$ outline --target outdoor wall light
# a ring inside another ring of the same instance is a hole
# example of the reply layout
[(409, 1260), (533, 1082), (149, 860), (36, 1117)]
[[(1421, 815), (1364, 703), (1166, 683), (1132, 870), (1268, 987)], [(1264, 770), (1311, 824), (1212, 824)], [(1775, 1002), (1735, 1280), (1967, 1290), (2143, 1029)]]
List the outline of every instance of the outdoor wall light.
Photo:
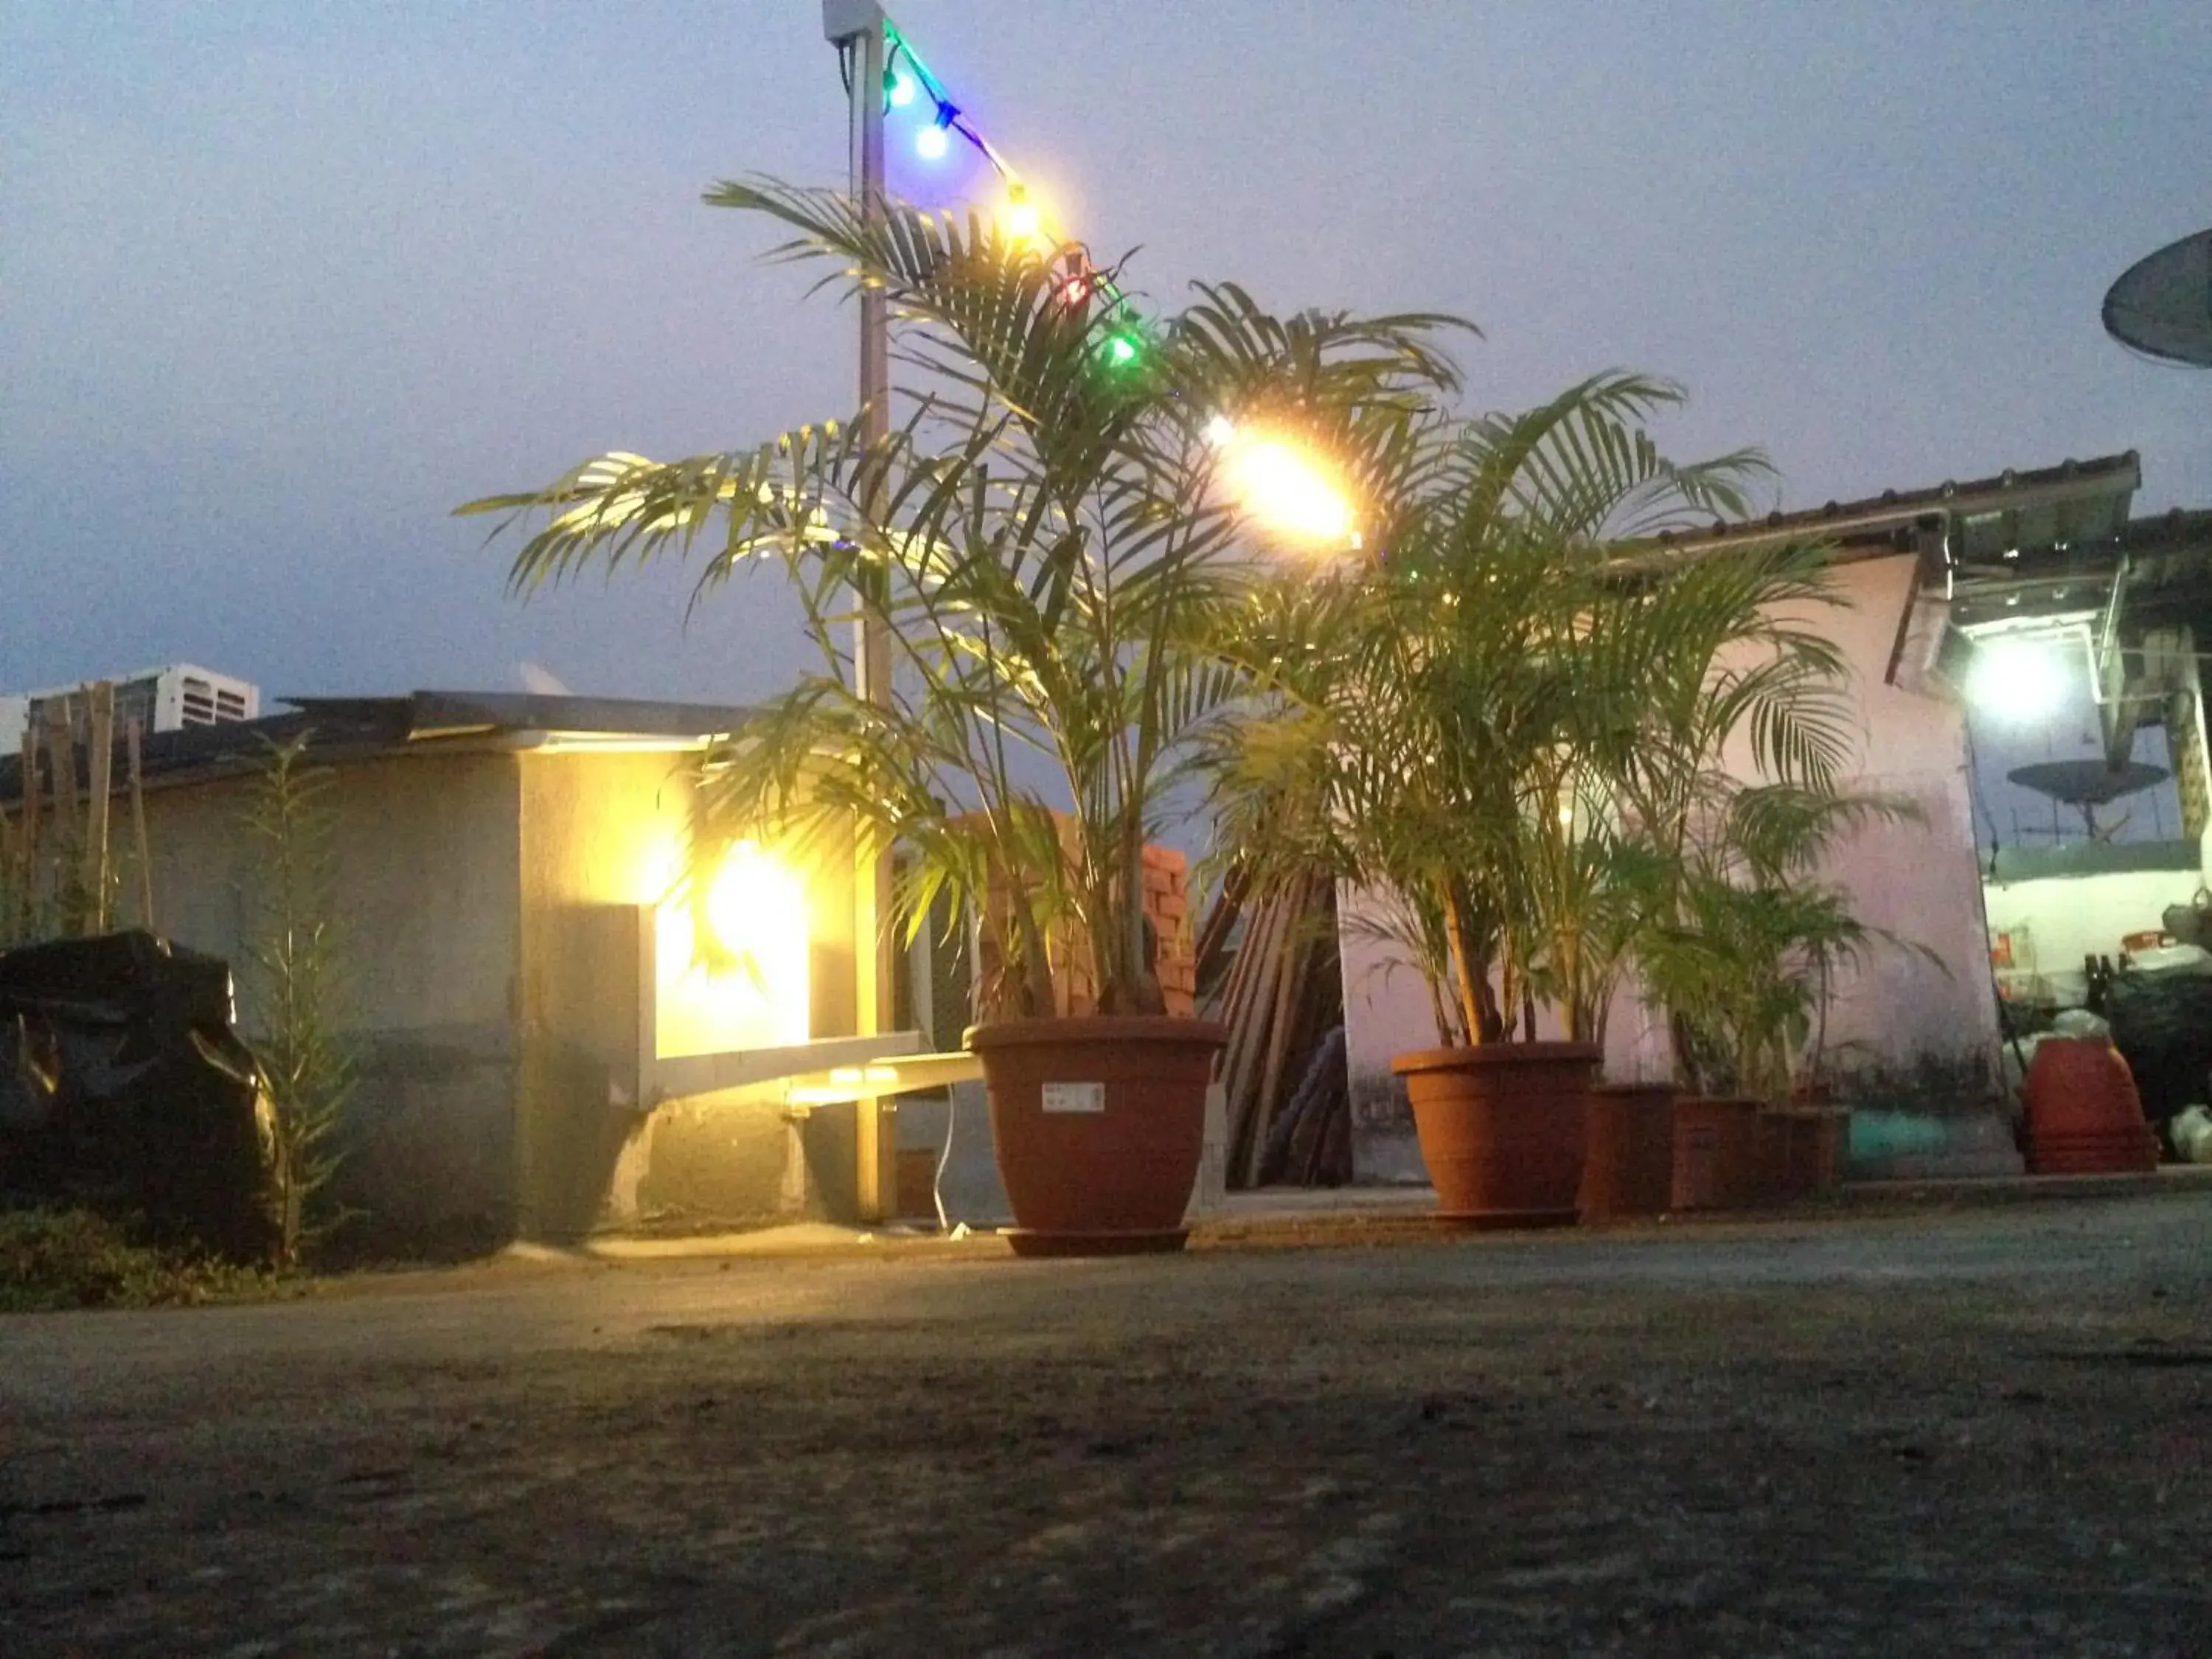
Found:
[(2070, 676), (2058, 640), (2000, 637), (1978, 643), (1967, 680), (1968, 696), (1976, 707), (2013, 724), (2023, 724), (2045, 718), (2057, 710), (2065, 696)]
[(752, 840), (740, 840), (730, 845), (708, 879), (701, 909), (714, 950), (703, 954), (706, 964), (779, 1040), (795, 1042), (807, 1038), (809, 997), (809, 918), (804, 877)]

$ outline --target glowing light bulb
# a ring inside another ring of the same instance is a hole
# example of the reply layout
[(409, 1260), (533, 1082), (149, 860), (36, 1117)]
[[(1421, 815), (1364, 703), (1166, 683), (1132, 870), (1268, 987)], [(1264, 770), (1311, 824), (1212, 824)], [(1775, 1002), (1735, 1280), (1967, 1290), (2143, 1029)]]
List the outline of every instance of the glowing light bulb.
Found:
[(1203, 429), (1203, 434), (1207, 442), (1217, 448), (1224, 447), (1233, 440), (1236, 434), (1235, 425), (1224, 416), (1216, 414), (1206, 422)]
[(935, 161), (942, 158), (947, 151), (949, 142), (945, 125), (933, 123), (920, 131), (915, 140), (915, 149), (918, 155), (925, 160)]
[(1992, 641), (1978, 647), (1968, 679), (1967, 693), (1976, 705), (2012, 724), (2027, 723), (2051, 714), (2064, 699), (2070, 677), (2062, 656), (2047, 643), (2018, 639)]
[(1019, 243), (1032, 243), (1042, 240), (1042, 221), (1040, 208), (1022, 186), (1015, 185), (1010, 190), (1006, 204), (1000, 216), (1000, 227), (1009, 240)]
[(702, 916), (721, 957), (702, 958), (714, 996), (741, 1028), (758, 1034), (748, 1040), (782, 1043), (805, 1041), (809, 1029), (809, 912), (804, 876), (750, 839), (733, 843), (706, 879)]
[(1105, 348), (1105, 354), (1108, 363), (1114, 368), (1126, 367), (1133, 362), (1139, 355), (1139, 349), (1135, 342), (1127, 334), (1117, 334), (1110, 337)]
[(886, 74), (886, 96), (890, 106), (902, 108), (912, 105), (916, 94), (916, 88), (914, 77), (902, 70), (893, 70)]
[(1345, 548), (1352, 544), (1357, 533), (1353, 505), (1331, 470), (1318, 459), (1287, 440), (1263, 433), (1233, 433), (1222, 447), (1221, 478), (1239, 505), (1260, 526), (1287, 540), (1317, 547)]

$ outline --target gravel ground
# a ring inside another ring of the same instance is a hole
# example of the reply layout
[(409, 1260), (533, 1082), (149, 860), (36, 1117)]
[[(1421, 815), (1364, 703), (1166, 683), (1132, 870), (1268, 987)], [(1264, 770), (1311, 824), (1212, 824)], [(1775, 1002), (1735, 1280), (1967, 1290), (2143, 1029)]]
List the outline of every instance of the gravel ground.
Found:
[(1212, 1251), (1143, 1261), (1019, 1264), (977, 1250), (895, 1249), (832, 1259), (489, 1268), (379, 1282), (301, 1304), (156, 1313), (0, 1318), (0, 1652), (8, 1655), (2212, 1655), (2212, 1195), (2189, 1195), (1656, 1235)]

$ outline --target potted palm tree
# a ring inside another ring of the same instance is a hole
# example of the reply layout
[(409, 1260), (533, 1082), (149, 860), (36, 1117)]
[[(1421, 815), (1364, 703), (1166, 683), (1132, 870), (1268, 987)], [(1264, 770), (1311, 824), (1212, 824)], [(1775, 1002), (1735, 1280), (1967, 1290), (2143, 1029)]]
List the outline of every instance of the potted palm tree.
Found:
[[(1557, 872), (1538, 888), (1540, 937), (1559, 977), (1571, 1028), (1590, 1031), (1601, 1044), (1620, 986), (1649, 949), (1663, 953), (1677, 927), (1692, 864), (1692, 831), (1742, 798), (1747, 786), (1726, 763), (1749, 761), (1756, 776), (1796, 796), (1826, 800), (1850, 754), (1854, 727), (1844, 663), (1820, 617), (1835, 603), (1821, 547), (1785, 543), (1680, 562), (1635, 549), (1618, 552), (1587, 631), (1613, 652), (1632, 685), (1633, 705), (1620, 711), (1620, 740), (1601, 752), (1601, 775), (1563, 812), (1556, 845), (1543, 867)], [(1583, 1196), (1584, 1218), (1657, 1212), (1674, 1206), (1677, 1157), (1674, 1081), (1647, 1078), (1602, 1086), (1593, 1095)], [(1711, 1139), (1713, 1107), (1693, 1097), (1682, 1113), (1690, 1139)]]
[[(1612, 374), (1586, 381), (1531, 412), (1431, 428), (1401, 451), (1394, 501), (1368, 567), (1352, 578), (1290, 597), (1264, 620), (1255, 656), (1278, 667), (1285, 702), (1271, 719), (1240, 728), (1231, 796), (1249, 811), (1224, 815), (1227, 838), (1247, 868), (1279, 860), (1319, 868), (1375, 896), (1364, 914), (1390, 935), (1428, 984), (1439, 1046), (1397, 1057), (1443, 1214), (1472, 1226), (1549, 1224), (1576, 1218), (1589, 1091), (1599, 1063), (1599, 1020), (1632, 937), (1654, 842), (1619, 818), (1618, 789), (1650, 737), (1650, 690), (1672, 649), (1656, 586), (1617, 568), (1613, 544), (1743, 507), (1761, 463), (1747, 452), (1690, 466), (1668, 462), (1644, 428), (1646, 417), (1680, 398), (1667, 383)], [(1538, 1038), (1538, 1006), (1553, 1009), (1561, 1036)]]
[[(1143, 902), (1142, 849), (1176, 823), (1194, 767), (1256, 694), (1254, 678), (1219, 642), (1264, 577), (1270, 535), (1224, 479), (1224, 427), (1266, 422), (1326, 449), (1346, 500), (1455, 378), (1430, 342), (1448, 319), (1270, 315), (1235, 287), (1206, 288), (1180, 315), (1144, 323), (1079, 248), (1042, 249), (989, 223), (895, 205), (870, 215), (843, 196), (763, 182), (720, 185), (708, 201), (764, 215), (796, 232), (781, 257), (829, 262), (850, 289), (883, 294), (891, 314), (904, 419), (879, 436), (860, 420), (798, 428), (751, 448), (663, 465), (623, 453), (590, 460), (544, 489), (471, 504), (528, 521), (513, 571), (518, 587), (675, 551), (702, 555), (701, 597), (763, 557), (783, 565), (820, 661), (711, 757), (703, 787), (708, 832), (725, 836), (770, 822), (799, 839), (847, 837), (902, 854), (909, 928), (952, 902), (983, 930), (970, 1042), (986, 1072), (997, 1156), (1025, 1252), (1176, 1248), (1200, 1151), (1205, 1094), (1223, 1029), (1166, 1015)], [(857, 685), (850, 624), (859, 617), (890, 645), (886, 690), (870, 696)], [(1072, 975), (1088, 1006), (1066, 1006)]]
[(1668, 1011), (1679, 1063), (1692, 1096), (1679, 1108), (1685, 1135), (1677, 1171), (1678, 1200), (1684, 1207), (1729, 1207), (1810, 1189), (1803, 1174), (1835, 1156), (1819, 1141), (1837, 1133), (1832, 1114), (1805, 1112), (1793, 1105), (1837, 972), (1864, 966), (1877, 949), (1892, 945), (1941, 963), (1926, 948), (1856, 920), (1843, 890), (1816, 878), (1822, 856), (1841, 834), (1868, 823), (1917, 818), (1910, 801), (1784, 783), (1737, 788), (1690, 842), (1674, 916), (1646, 944), (1644, 985)]

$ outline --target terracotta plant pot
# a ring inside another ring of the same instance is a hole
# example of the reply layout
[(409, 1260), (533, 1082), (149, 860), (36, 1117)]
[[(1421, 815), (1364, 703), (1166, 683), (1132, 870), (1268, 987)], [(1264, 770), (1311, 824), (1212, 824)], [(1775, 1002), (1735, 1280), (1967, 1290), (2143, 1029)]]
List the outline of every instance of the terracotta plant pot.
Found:
[(1018, 1255), (1102, 1255), (1177, 1249), (1188, 1237), (1184, 1218), (1202, 1152), (1206, 1091), (1227, 1028), (1214, 1023), (1174, 1017), (1092, 1017), (1009, 1021), (973, 1028), (967, 1037), (985, 1073), (997, 1163), (1018, 1226), (1007, 1235)]
[(2036, 1175), (2110, 1173), (2154, 1170), (2159, 1160), (2159, 1139), (2143, 1116), (2138, 1091), (2125, 1060), (2106, 1039), (2046, 1037), (2038, 1045), (2026, 1079), (2029, 1172)]
[(1601, 1051), (1595, 1045), (1536, 1042), (1416, 1051), (1394, 1058), (1392, 1071), (1405, 1079), (1424, 1159), (1438, 1196), (1439, 1218), (1453, 1224), (1479, 1229), (1571, 1224), (1576, 1219), (1584, 1160), (1587, 1104)]
[(1671, 1206), (1673, 1188), (1675, 1090), (1670, 1083), (1598, 1085), (1589, 1097), (1585, 1164), (1579, 1195), (1580, 1216), (1585, 1223), (1661, 1214)]
[(1676, 1099), (1674, 1112), (1674, 1206), (1678, 1210), (1708, 1210), (1749, 1207), (1759, 1190), (1760, 1103), (1754, 1098), (1686, 1096)]
[(1805, 1121), (1806, 1115), (1793, 1108), (1766, 1108), (1760, 1109), (1757, 1121), (1757, 1188), (1753, 1201), (1781, 1204), (1809, 1194), (1810, 1126)]
[(1832, 1195), (1840, 1186), (1850, 1118), (1849, 1109), (1823, 1105), (1804, 1110), (1792, 1140), (1792, 1156), (1798, 1166), (1797, 1180), (1806, 1194), (1818, 1198)]

